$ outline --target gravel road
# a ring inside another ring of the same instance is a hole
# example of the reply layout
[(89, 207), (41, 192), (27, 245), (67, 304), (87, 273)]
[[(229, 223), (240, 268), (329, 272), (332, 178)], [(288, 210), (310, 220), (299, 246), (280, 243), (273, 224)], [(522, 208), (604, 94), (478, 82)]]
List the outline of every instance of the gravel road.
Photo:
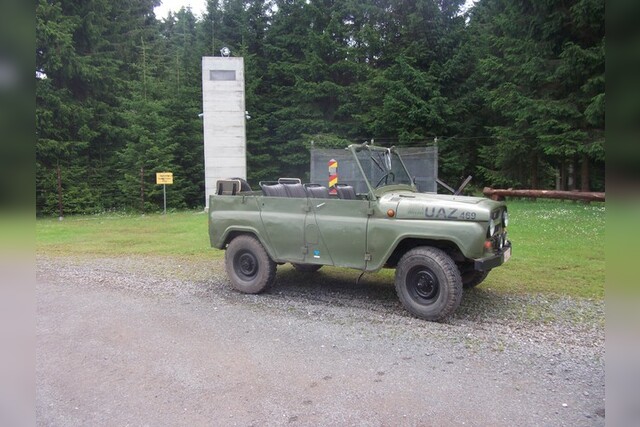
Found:
[(490, 283), (465, 293), (458, 313), (448, 323), (430, 323), (410, 317), (401, 307), (389, 280), (368, 275), (356, 286), (357, 273), (323, 268), (311, 279), (287, 266), (279, 267), (276, 286), (267, 293), (256, 296), (239, 294), (231, 289), (220, 260), (206, 262), (155, 257), (119, 258), (64, 258), (37, 256), (36, 424), (57, 426), (100, 425), (347, 426), (604, 426), (604, 303), (572, 299), (500, 295), (490, 290)]

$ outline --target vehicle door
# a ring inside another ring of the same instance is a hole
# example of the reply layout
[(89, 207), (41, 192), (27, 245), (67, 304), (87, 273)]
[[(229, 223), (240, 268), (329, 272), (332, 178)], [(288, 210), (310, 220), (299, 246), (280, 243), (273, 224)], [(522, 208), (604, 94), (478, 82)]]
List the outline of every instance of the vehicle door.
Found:
[(260, 196), (259, 201), (262, 222), (270, 244), (277, 256), (277, 261), (291, 261), (302, 262), (304, 258), (305, 245), (304, 236), (305, 218), (309, 210), (308, 205), (307, 198), (272, 197)]
[[(308, 262), (319, 263), (318, 259), (330, 261), (322, 264), (331, 264), (336, 266), (365, 269), (366, 236), (369, 207), (369, 201), (360, 199), (346, 200), (336, 198), (322, 199), (309, 198), (310, 206), (315, 218), (318, 229), (319, 239), (319, 245), (308, 244), (308, 251), (307, 258)], [(326, 248), (327, 253), (323, 253), (323, 248)]]

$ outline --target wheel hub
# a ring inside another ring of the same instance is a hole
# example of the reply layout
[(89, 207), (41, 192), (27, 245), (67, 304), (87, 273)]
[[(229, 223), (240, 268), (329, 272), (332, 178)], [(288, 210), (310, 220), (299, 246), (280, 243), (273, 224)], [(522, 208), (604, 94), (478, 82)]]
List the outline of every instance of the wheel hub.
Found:
[(438, 287), (438, 283), (432, 272), (423, 270), (417, 273), (416, 293), (422, 298), (431, 299), (437, 293)]
[(439, 280), (432, 270), (423, 266), (419, 266), (410, 271), (407, 278), (407, 282), (410, 293), (413, 299), (420, 304), (431, 304), (436, 300), (439, 294), (440, 290)]
[(250, 253), (246, 252), (239, 255), (237, 259), (236, 268), (238, 272), (242, 275), (246, 277), (252, 277), (256, 274), (257, 270), (257, 261), (255, 257)]

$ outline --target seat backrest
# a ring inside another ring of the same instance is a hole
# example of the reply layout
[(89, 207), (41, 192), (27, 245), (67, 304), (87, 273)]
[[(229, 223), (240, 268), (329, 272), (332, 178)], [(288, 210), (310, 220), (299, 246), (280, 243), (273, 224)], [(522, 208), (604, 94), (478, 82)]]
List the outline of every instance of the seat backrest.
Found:
[(325, 187), (319, 184), (305, 184), (305, 189), (307, 193), (309, 198), (321, 198), (325, 199), (330, 197), (328, 188)]
[(261, 184), (262, 191), (265, 196), (274, 197), (288, 197), (284, 185), (276, 183), (277, 184)]
[(278, 184), (284, 186), (287, 196), (293, 198), (306, 198), (306, 193), (302, 184), (300, 183), (285, 183), (281, 184)]
[(356, 199), (356, 194), (354, 189), (352, 186), (344, 184), (336, 184), (336, 188), (338, 196), (341, 199), (345, 199), (349, 200)]
[(230, 179), (235, 180), (236, 180), (240, 182), (240, 190), (238, 190), (244, 192), (248, 192), (252, 191), (251, 187), (248, 182), (244, 179), (239, 177), (235, 177)]
[(224, 179), (216, 181), (216, 195), (234, 195), (240, 191), (241, 186), (241, 182), (236, 179)]
[(301, 183), (301, 181), (299, 178), (295, 178), (281, 177), (280, 179), (279, 177), (277, 182), (281, 184), (288, 184)]

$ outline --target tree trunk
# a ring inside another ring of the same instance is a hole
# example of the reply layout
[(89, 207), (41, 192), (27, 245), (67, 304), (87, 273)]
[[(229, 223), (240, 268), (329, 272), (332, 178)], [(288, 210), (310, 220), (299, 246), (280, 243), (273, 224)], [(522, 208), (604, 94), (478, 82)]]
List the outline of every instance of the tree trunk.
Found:
[(590, 187), (589, 164), (589, 159), (587, 154), (582, 154), (581, 171), (581, 191), (586, 192), (590, 191)]
[(482, 190), (484, 195), (494, 200), (504, 200), (505, 197), (517, 197), (540, 198), (544, 198), (568, 200), (598, 201), (603, 202), (605, 201), (605, 192), (588, 192), (566, 191), (542, 190), (524, 190), (496, 189), (486, 187)]
[(568, 186), (569, 191), (575, 191), (577, 188), (577, 160), (575, 156), (574, 156), (569, 164), (569, 175), (568, 179), (569, 181)]
[(140, 172), (140, 185), (141, 191), (140, 195), (141, 205), (141, 211), (144, 212), (144, 196), (145, 198), (144, 189), (144, 167), (141, 167)]
[(535, 154), (532, 155), (531, 164), (531, 188), (535, 189), (538, 188), (538, 156)]
[(63, 219), (63, 204), (62, 193), (61, 172), (59, 161), (57, 164), (57, 181), (58, 199), (59, 219)]

